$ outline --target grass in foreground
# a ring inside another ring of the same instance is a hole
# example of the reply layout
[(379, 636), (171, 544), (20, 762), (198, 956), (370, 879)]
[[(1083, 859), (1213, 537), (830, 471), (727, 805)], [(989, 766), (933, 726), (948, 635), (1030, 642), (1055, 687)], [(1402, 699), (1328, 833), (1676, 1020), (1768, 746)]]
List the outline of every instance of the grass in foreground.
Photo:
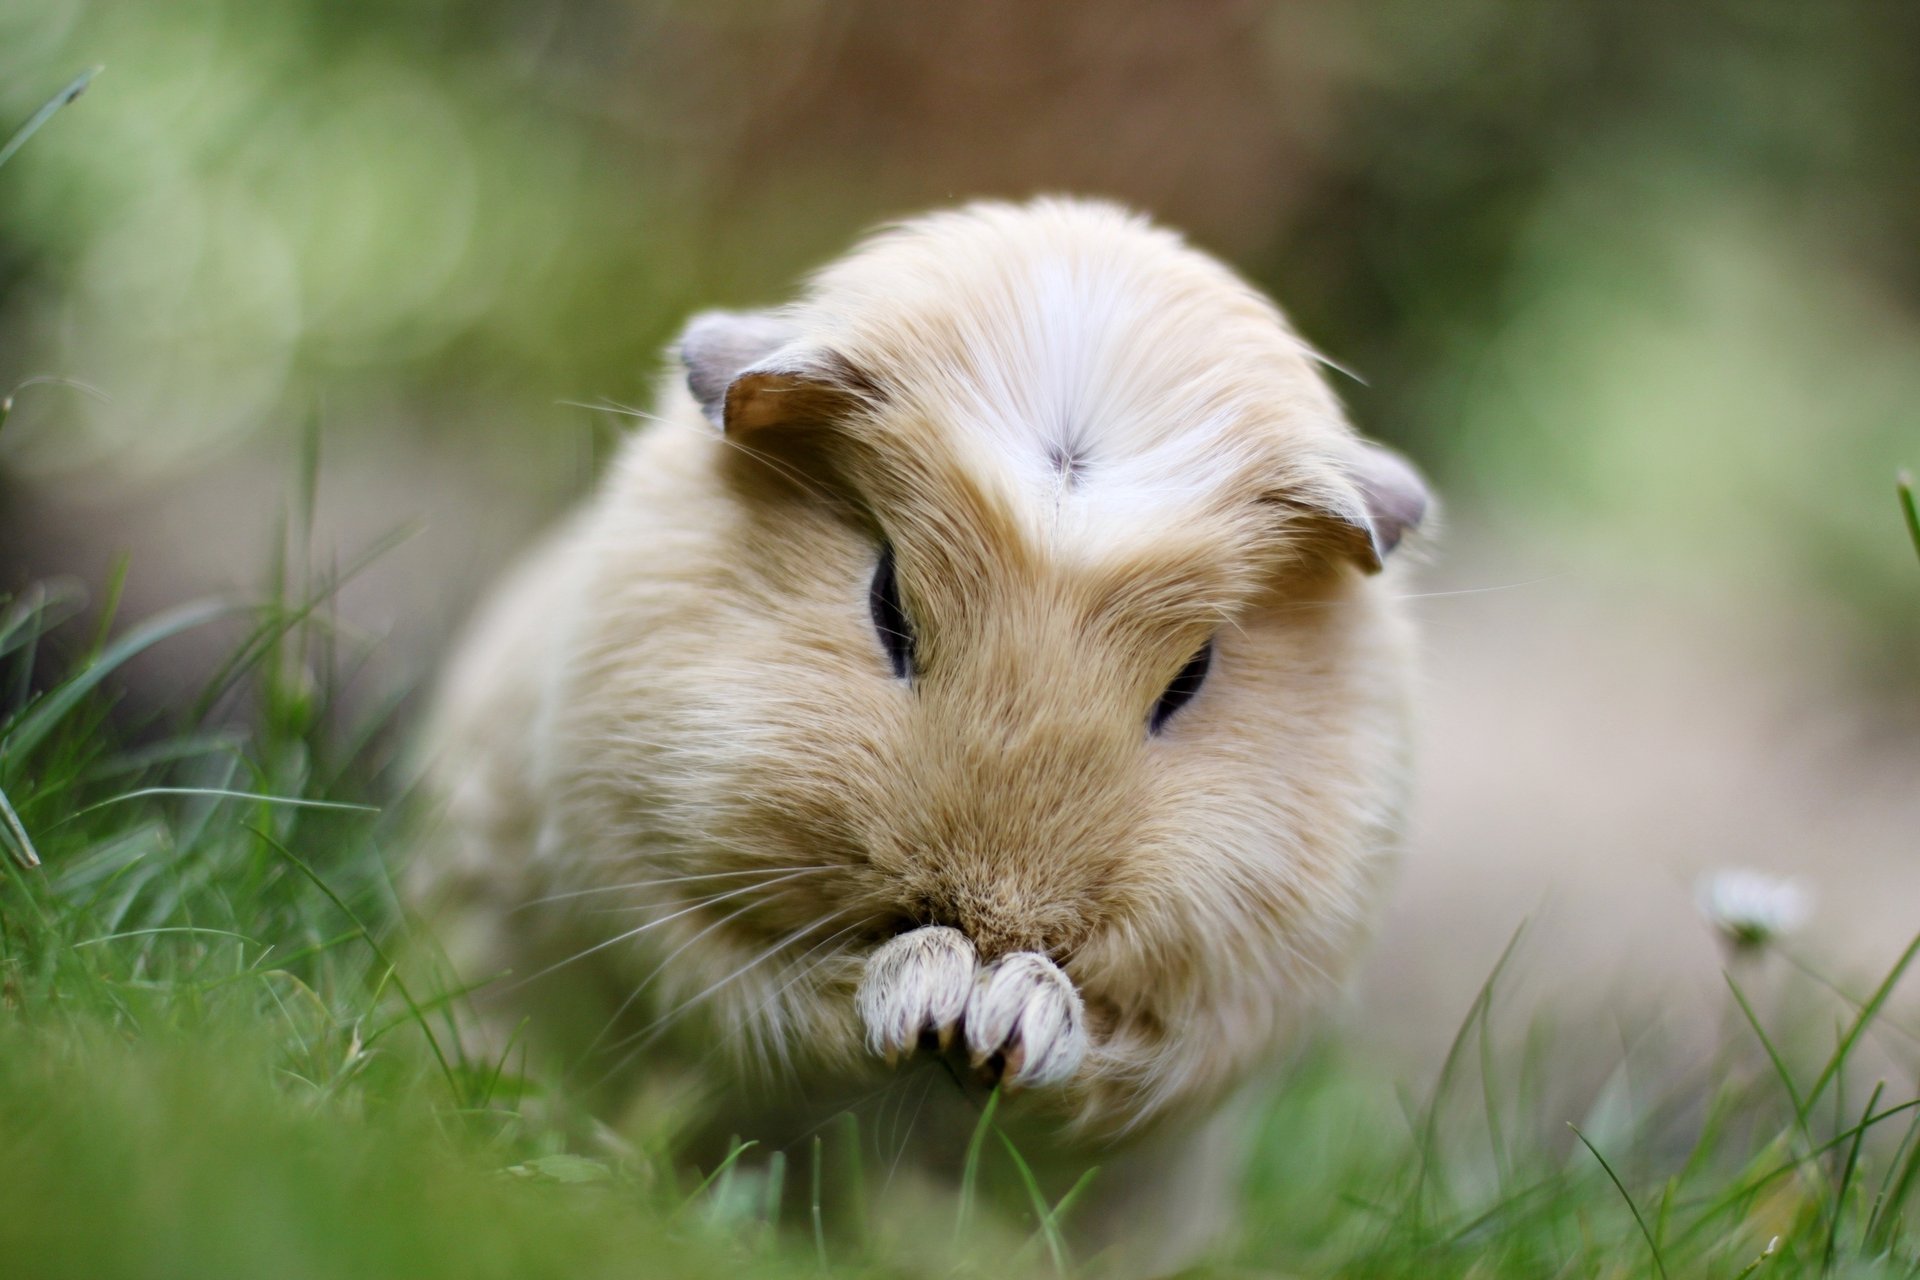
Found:
[[(919, 1235), (943, 1246), (917, 1253), (884, 1231), (864, 1240), (831, 1214), (780, 1212), (774, 1170), (805, 1180), (813, 1153), (753, 1153), (724, 1170), (678, 1171), (655, 1150), (609, 1136), (533, 1081), (464, 1050), (456, 999), (401, 988), (390, 958), (406, 941), (386, 858), (399, 830), (381, 803), (398, 793), (385, 726), (344, 727), (312, 672), (339, 666), (320, 606), (333, 584), (256, 609), (188, 608), (107, 639), (74, 635), (75, 598), (46, 589), (0, 605), (0, 1256), (17, 1276), (533, 1276), (773, 1274), (828, 1269), (908, 1274), (1072, 1272), (1043, 1200), (955, 1251), (952, 1217)], [(1707, 1059), (1647, 1032), (1630, 1052), (1542, 1024), (1516, 1042), (1492, 1017), (1508, 975), (1496, 972), (1467, 1016), (1436, 1086), (1415, 1098), (1336, 1045), (1306, 1058), (1267, 1112), (1244, 1193), (1247, 1238), (1221, 1268), (1319, 1276), (1920, 1276), (1920, 1106), (1914, 1101), (1917, 1042), (1881, 1021), (1911, 949), (1876, 988), (1780, 1018), (1730, 983), (1727, 1023)], [(132, 736), (113, 718), (110, 686), (119, 663), (190, 628), (243, 622), (235, 657), (196, 699), (192, 724)], [(1856, 1063), (1869, 1050), (1900, 1063), (1899, 1078), (1867, 1083)], [(1018, 1160), (1008, 1145), (981, 1140), (980, 1161)]]

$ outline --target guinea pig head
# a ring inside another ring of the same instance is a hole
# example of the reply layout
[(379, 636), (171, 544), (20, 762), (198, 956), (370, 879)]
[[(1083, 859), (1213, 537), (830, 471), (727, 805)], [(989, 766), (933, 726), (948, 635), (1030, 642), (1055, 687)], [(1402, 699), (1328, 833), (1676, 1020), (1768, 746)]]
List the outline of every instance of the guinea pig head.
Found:
[(1123, 1080), (1134, 1105), (1225, 1079), (1345, 964), (1398, 803), (1406, 654), (1393, 602), (1375, 574), (1426, 509), (1426, 490), (1409, 465), (1353, 434), (1303, 346), (1271, 304), (1209, 257), (1107, 205), (1051, 201), (1022, 206), (978, 205), (888, 229), (818, 276), (801, 301), (779, 312), (699, 316), (682, 339), (687, 409), (703, 416), (711, 443), (664, 479), (641, 462), (624, 469), (635, 500), (671, 514), (696, 491), (715, 527), (684, 540), (717, 580), (663, 624), (704, 663), (705, 694), (655, 699), (651, 732), (670, 720), (681, 754), (659, 812), (698, 815), (674, 841), (709, 839), (723, 867), (804, 868), (750, 924), (764, 943), (871, 949), (902, 930), (938, 923), (964, 932), (982, 959), (1035, 951), (1061, 965), (1085, 997), (1095, 1044), (1086, 1073)]

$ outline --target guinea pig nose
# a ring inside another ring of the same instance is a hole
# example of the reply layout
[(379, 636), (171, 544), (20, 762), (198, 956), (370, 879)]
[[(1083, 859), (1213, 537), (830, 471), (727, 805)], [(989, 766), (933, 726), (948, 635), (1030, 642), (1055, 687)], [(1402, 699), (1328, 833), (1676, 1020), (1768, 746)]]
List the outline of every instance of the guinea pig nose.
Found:
[(998, 920), (977, 917), (961, 923), (961, 931), (972, 940), (984, 964), (1018, 953), (1050, 954), (1052, 949), (1031, 931), (1012, 927)]
[(948, 909), (930, 894), (921, 893), (898, 905), (868, 926), (866, 933), (876, 941), (883, 942), (918, 929), (934, 926), (959, 929), (961, 922), (956, 913)]
[(925, 926), (929, 921), (924, 918), (918, 918), (905, 914), (896, 914), (883, 917), (869, 927), (865, 932), (876, 941), (884, 942)]
[(1037, 953), (1059, 961), (1071, 947), (1075, 931), (1051, 926), (1065, 923), (1053, 918), (1057, 913), (1039, 910), (994, 886), (963, 883), (936, 885), (916, 893), (901, 914), (888, 921), (879, 937), (888, 938), (923, 927), (944, 927), (968, 937), (984, 963), (1019, 952)]

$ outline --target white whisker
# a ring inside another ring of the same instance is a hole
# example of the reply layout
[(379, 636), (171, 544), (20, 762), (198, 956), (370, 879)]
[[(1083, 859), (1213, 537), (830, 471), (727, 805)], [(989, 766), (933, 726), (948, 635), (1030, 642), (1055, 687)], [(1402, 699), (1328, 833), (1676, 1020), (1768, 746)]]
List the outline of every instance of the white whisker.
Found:
[[(669, 967), (677, 957), (708, 935), (764, 903), (750, 902), (744, 906), (712, 922), (684, 941), (672, 951), (643, 979), (635, 985), (595, 1037), (582, 1052), (581, 1058), (583, 1062), (596, 1050), (608, 1032), (612, 1030), (642, 992)], [(627, 1054), (595, 1082), (595, 1087), (604, 1084), (621, 1070), (633, 1055)], [(610, 1051), (632, 1041), (630, 1035), (609, 1047)]]
[(776, 943), (659, 1018), (610, 1047), (616, 1050), (631, 1043), (635, 1047), (623, 1057), (620, 1066), (645, 1049), (670, 1026), (720, 990), (822, 926), (852, 908), (848, 906), (821, 919), (813, 921), (783, 937)]
[(531, 899), (511, 909), (516, 912), (540, 905), (601, 894), (687, 883), (744, 876), (769, 876), (791, 872), (796, 874), (832, 870), (830, 866), (821, 865), (809, 867), (788, 867), (745, 869), (734, 871), (693, 874), (639, 881), (568, 891)]
[(1572, 576), (1571, 572), (1560, 572), (1524, 581), (1480, 587), (1397, 595), (1395, 599), (1405, 601), (1444, 598), (1502, 592), (1529, 587), (1562, 579)]
[[(797, 872), (769, 881), (765, 881), (698, 901), (680, 910), (604, 940), (513, 983), (510, 989), (516, 989), (569, 964), (710, 905), (749, 893), (756, 892), (798, 877), (805, 872)], [(742, 908), (742, 913), (761, 903), (753, 902)]]
[[(807, 959), (837, 940), (871, 923), (878, 918), (877, 913), (869, 913), (820, 940), (785, 965), (775, 977), (792, 970), (792, 974), (752, 1011), (735, 1031), (736, 1035), (756, 1030), (760, 1018), (796, 984), (810, 976), (835, 957), (844, 953), (845, 948), (830, 950), (811, 965), (802, 967)], [(772, 1036), (769, 1041), (778, 1054), (781, 1068), (791, 1068), (787, 1042), (782, 1037)], [(843, 912), (836, 912), (815, 923), (821, 928)], [(715, 1051), (729, 1043), (724, 1039)], [(763, 1055), (767, 1052), (763, 1044)]]
[(586, 402), (570, 400), (562, 400), (555, 402), (561, 406), (580, 408), (590, 411), (610, 413), (654, 423), (668, 423), (670, 419), (607, 399), (596, 402)]
[[(919, 1098), (907, 1123), (905, 1134), (901, 1136), (883, 1188), (883, 1192), (891, 1187), (898, 1170), (908, 1148), (924, 1107), (935, 1086), (942, 1077), (931, 1069), (921, 1073), (924, 1079)], [(902, 1094), (902, 1110), (904, 1110), (905, 1091), (903, 1087)]]

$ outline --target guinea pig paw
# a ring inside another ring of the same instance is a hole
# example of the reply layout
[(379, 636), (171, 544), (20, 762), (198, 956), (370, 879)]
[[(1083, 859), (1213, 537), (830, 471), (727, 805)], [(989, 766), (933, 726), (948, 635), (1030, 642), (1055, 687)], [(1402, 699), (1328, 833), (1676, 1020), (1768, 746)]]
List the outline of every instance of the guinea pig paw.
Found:
[(965, 1028), (970, 1058), (976, 1067), (1001, 1059), (1000, 1081), (1010, 1087), (1037, 1087), (1062, 1083), (1076, 1074), (1089, 1045), (1083, 1002), (1069, 978), (1050, 960), (1035, 952), (1010, 953), (982, 973), (975, 983), (966, 1008)]
[(893, 1064), (902, 1054), (911, 1054), (925, 1032), (933, 1032), (943, 1050), (951, 1043), (956, 1027), (967, 1008), (978, 959), (972, 943), (960, 930), (942, 926), (927, 926), (892, 938), (869, 958), (855, 998), (870, 1050)]

